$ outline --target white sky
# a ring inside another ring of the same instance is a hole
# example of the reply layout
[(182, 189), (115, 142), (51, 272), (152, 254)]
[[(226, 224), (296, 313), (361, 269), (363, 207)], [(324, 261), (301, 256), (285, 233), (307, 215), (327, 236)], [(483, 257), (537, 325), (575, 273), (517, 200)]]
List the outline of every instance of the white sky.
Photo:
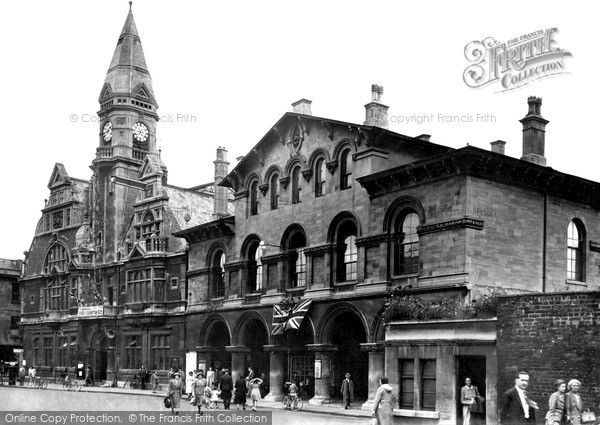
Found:
[[(226, 146), (232, 169), (237, 156), (244, 155), (299, 98), (311, 99), (313, 115), (362, 124), (372, 82), (385, 86), (384, 98), (391, 116), (434, 114), (434, 122), (420, 124), (391, 122), (390, 130), (409, 135), (431, 134), (433, 142), (458, 148), (470, 144), (489, 150), (491, 140), (507, 140), (506, 154), (521, 157), (522, 127), (518, 120), (526, 116), (528, 95), (543, 97), (542, 115), (549, 120), (546, 137), (546, 155), (549, 167), (600, 182), (597, 130), (600, 61), (595, 34), (598, 19), (591, 2), (569, 6), (564, 2), (503, 1), (499, 3), (430, 1), (409, 2), (239, 1), (220, 2), (135, 0), (133, 10), (163, 120), (157, 129), (163, 158), (169, 169), (169, 183), (185, 187), (212, 181), (216, 146)], [(89, 1), (53, 1), (32, 0), (3, 2), (0, 8), (0, 45), (2, 50), (0, 119), (3, 125), (0, 178), (2, 192), (0, 258), (19, 259), (29, 247), (47, 195), (47, 184), (55, 162), (63, 163), (71, 177), (88, 179), (98, 140), (99, 124), (82, 120), (96, 119), (97, 99), (129, 6), (127, 0)], [(501, 42), (541, 29), (557, 27), (556, 44), (574, 55), (565, 60), (567, 75), (543, 79), (508, 93), (498, 93), (500, 85), (475, 90), (466, 86), (461, 75), (469, 64), (463, 54), (467, 43), (490, 36)], [(494, 114), (496, 123), (439, 123), (437, 114), (469, 116)], [(193, 116), (188, 122), (177, 122), (177, 114)], [(72, 113), (79, 119), (71, 123)]]

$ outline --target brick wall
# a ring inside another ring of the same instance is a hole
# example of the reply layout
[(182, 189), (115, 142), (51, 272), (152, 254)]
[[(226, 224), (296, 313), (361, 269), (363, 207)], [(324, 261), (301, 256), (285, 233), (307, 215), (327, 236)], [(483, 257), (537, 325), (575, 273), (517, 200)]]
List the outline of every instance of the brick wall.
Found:
[(520, 370), (527, 371), (530, 375), (530, 390), (532, 398), (540, 404), (540, 416), (545, 415), (549, 396), (554, 391), (553, 384), (556, 379), (579, 379), (582, 383), (581, 393), (584, 406), (595, 412), (600, 410), (600, 292), (565, 292), (561, 293), (511, 296), (500, 298), (497, 324), (498, 328), (497, 344), (498, 360), (498, 391), (499, 397), (514, 384), (515, 373)]

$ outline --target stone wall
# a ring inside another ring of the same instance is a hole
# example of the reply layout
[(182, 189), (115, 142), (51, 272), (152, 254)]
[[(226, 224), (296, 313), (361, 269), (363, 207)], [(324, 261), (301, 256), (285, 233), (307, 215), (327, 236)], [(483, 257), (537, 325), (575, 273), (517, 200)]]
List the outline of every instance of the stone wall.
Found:
[(497, 339), (498, 365), (498, 393), (499, 397), (514, 384), (514, 377), (517, 371), (527, 371), (530, 375), (530, 391), (532, 399), (540, 404), (540, 416), (545, 415), (549, 396), (554, 391), (553, 384), (556, 379), (579, 379), (582, 383), (581, 393), (584, 406), (597, 413), (600, 408), (600, 292), (564, 292), (560, 293), (527, 295), (501, 297), (498, 314), (498, 334)]

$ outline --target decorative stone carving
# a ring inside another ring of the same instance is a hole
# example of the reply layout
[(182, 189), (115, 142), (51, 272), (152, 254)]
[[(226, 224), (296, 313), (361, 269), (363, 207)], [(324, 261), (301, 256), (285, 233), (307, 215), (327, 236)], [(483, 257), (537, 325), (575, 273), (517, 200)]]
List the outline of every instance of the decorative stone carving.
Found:
[(482, 230), (484, 226), (484, 220), (481, 220), (469, 217), (465, 217), (459, 219), (428, 225), (421, 225), (417, 227), (417, 231), (419, 235), (443, 231), (460, 228), (472, 228), (478, 230)]

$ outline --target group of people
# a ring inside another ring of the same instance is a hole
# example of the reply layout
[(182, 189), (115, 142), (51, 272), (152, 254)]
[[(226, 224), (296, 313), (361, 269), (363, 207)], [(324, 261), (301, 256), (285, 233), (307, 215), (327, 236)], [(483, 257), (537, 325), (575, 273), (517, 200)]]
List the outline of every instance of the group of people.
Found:
[[(581, 382), (575, 378), (567, 382), (562, 379), (558, 379), (554, 385), (556, 391), (549, 397), (549, 408), (547, 413), (545, 419), (547, 425), (581, 425), (584, 412), (584, 408), (580, 394)], [(528, 372), (517, 372), (515, 379), (515, 386), (504, 393), (500, 406), (500, 416), (503, 425), (510, 424), (524, 424), (536, 422), (536, 412), (539, 408), (536, 402), (530, 399), (526, 390), (529, 384), (530, 378)]]
[(254, 372), (251, 367), (246, 377), (240, 376), (234, 383), (228, 369), (222, 369), (218, 375), (210, 368), (205, 377), (202, 370), (189, 372), (185, 383), (181, 380), (182, 372), (169, 372), (169, 383), (167, 395), (170, 400), (173, 415), (179, 414), (183, 394), (187, 394), (191, 405), (197, 406), (199, 414), (203, 414), (202, 407), (214, 409), (218, 407), (219, 397), (223, 402), (223, 408), (229, 411), (232, 399), (238, 410), (245, 410), (248, 397), (252, 402), (252, 410), (256, 411), (259, 402), (262, 398), (261, 392), (264, 388), (264, 373), (261, 378), (254, 377)]

